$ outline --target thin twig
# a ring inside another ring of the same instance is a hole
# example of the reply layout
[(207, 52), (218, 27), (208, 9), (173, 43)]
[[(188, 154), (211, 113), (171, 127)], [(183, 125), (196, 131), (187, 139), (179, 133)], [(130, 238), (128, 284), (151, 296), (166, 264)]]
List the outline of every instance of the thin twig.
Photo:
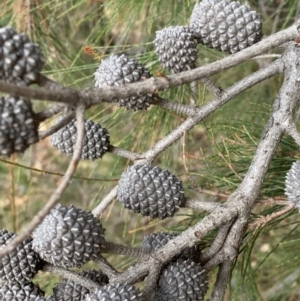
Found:
[(213, 242), (209, 248), (205, 253), (201, 254), (200, 260), (202, 264), (204, 264), (210, 260), (216, 254), (217, 254), (222, 247), (225, 240), (227, 236), (231, 223), (224, 224), (226, 225), (221, 226)]
[(190, 199), (187, 199), (184, 205), (184, 207), (197, 210), (201, 210), (209, 212), (211, 212), (219, 206), (222, 204), (220, 203), (219, 203), (211, 201), (206, 201)]
[(223, 90), (223, 89), (217, 86), (208, 78), (204, 78), (200, 80), (202, 81), (201, 82), (207, 86), (212, 93), (213, 93), (215, 98), (220, 98), (222, 96)]
[(299, 133), (295, 124), (292, 120), (293, 119), (288, 119), (283, 125), (285, 128), (286, 133), (290, 135), (294, 140), (297, 144), (299, 148), (300, 146), (300, 133)]
[(142, 248), (134, 248), (127, 246), (122, 245), (120, 244), (116, 244), (112, 242), (108, 241), (105, 241), (101, 246), (101, 253), (108, 253), (112, 254), (125, 255), (133, 257), (141, 257), (145, 255), (145, 253)]
[(150, 298), (157, 285), (157, 282), (160, 275), (161, 268), (161, 264), (158, 263), (158, 264), (151, 266), (147, 279), (147, 281), (145, 287), (144, 287), (142, 295), (145, 300), (151, 300)]
[(189, 116), (194, 114), (199, 107), (197, 107), (193, 105), (187, 105), (172, 101), (166, 99), (158, 96), (159, 102), (155, 103), (162, 108), (175, 112), (180, 115), (185, 115)]
[(230, 194), (224, 193), (217, 191), (209, 190), (201, 187), (192, 182), (193, 186), (192, 186), (188, 188), (194, 189), (198, 191), (200, 193), (211, 195), (216, 197), (225, 198), (227, 199), (228, 198)]
[(101, 255), (99, 255), (96, 260), (95, 258), (94, 260), (99, 266), (102, 272), (107, 275), (109, 279), (113, 278), (114, 277), (119, 274), (120, 274), (119, 272), (115, 270), (113, 266)]
[(249, 224), (248, 223), (247, 229), (250, 230), (257, 229), (258, 227), (262, 227), (264, 226), (269, 222), (281, 216), (294, 209), (294, 205), (290, 204), (288, 205), (287, 205), (280, 210), (271, 214), (267, 215), (268, 216), (263, 216), (259, 218), (255, 221)]
[[(9, 191), (9, 197), (11, 213), (11, 223), (13, 231), (14, 232), (18, 231), (17, 230), (17, 213), (16, 208), (15, 189), (15, 166), (11, 165), (9, 167), (9, 176), (10, 180)], [(12, 155), (12, 160), (15, 161), (15, 155)]]
[(42, 270), (45, 271), (53, 273), (64, 278), (72, 281), (81, 286), (85, 287), (90, 290), (101, 287), (101, 284), (98, 283), (92, 280), (82, 276), (72, 271), (65, 269), (64, 268), (47, 263), (48, 264), (44, 265)]
[(198, 83), (199, 82), (195, 81), (191, 83), (190, 84), (190, 91), (191, 89), (190, 98), (190, 102), (192, 106), (195, 106), (196, 104), (196, 102), (198, 98)]
[(285, 205), (287, 204), (287, 200), (279, 200), (273, 199), (269, 198), (271, 199), (266, 199), (258, 200), (254, 203), (257, 204), (273, 205)]
[(112, 145), (111, 144), (108, 150), (108, 151), (119, 156), (129, 159), (132, 161), (134, 161), (138, 159), (141, 155), (138, 153), (133, 152), (120, 148), (116, 147)]
[(109, 205), (117, 196), (117, 186), (115, 186), (105, 197), (97, 207), (96, 207), (92, 210), (92, 214), (97, 217), (101, 215), (103, 212)]
[[(65, 175), (62, 173), (56, 172), (52, 172), (48, 170), (39, 169), (35, 168), (15, 162), (3, 159), (4, 158), (0, 158), (0, 162), (2, 162), (6, 164), (22, 168), (35, 172), (39, 173), (52, 175), (62, 177)], [(116, 182), (120, 179), (116, 178), (94, 178), (90, 177), (74, 176), (74, 175), (70, 178), (73, 179), (77, 179), (83, 181), (87, 181), (106, 182)]]
[(260, 55), (253, 58), (251, 59), (264, 59), (262, 60), (266, 59), (271, 58), (276, 58), (276, 59), (281, 57), (283, 55), (279, 54), (266, 54), (264, 55)]
[(69, 184), (72, 176), (76, 170), (81, 155), (81, 151), (84, 134), (84, 113), (85, 109), (83, 106), (79, 106), (76, 110), (77, 126), (77, 138), (74, 150), (73, 156), (70, 162), (67, 170), (59, 185), (43, 208), (35, 215), (33, 219), (30, 223), (25, 229), (3, 248), (0, 251), (0, 258), (11, 252), (15, 249), (17, 245), (27, 238), (42, 221), (59, 200)]
[(56, 103), (58, 104), (54, 104), (45, 109), (44, 110), (37, 113), (36, 112), (34, 116), (35, 120), (36, 120), (40, 122), (44, 121), (49, 118), (63, 111), (66, 107), (66, 105), (61, 103)]
[(40, 131), (39, 134), (39, 140), (42, 140), (56, 132), (69, 123), (74, 117), (74, 112), (72, 111), (65, 115), (57, 122), (52, 126), (46, 130), (44, 131)]
[(226, 290), (226, 286), (227, 286), (231, 270), (232, 261), (228, 260), (226, 261), (220, 265), (216, 282), (215, 282), (213, 291), (211, 296), (210, 301), (223, 301), (224, 299), (225, 294)]
[[(287, 199), (282, 197), (283, 198), (276, 197), (276, 199), (274, 198), (269, 198), (257, 200), (256, 199), (255, 204), (275, 205), (286, 205), (287, 203)], [(227, 199), (230, 195), (230, 194), (218, 192), (219, 191), (214, 191), (206, 189), (203, 188), (196, 185), (191, 186), (193, 187), (189, 187), (189, 188), (197, 190), (200, 193), (206, 194), (221, 198), (225, 198)], [(199, 208), (201, 211), (201, 209), (202, 204), (198, 205), (200, 206)], [(193, 205), (196, 206), (197, 206), (197, 204)], [(196, 207), (193, 209), (197, 209)], [(202, 209), (202, 210), (206, 210), (204, 209)]]

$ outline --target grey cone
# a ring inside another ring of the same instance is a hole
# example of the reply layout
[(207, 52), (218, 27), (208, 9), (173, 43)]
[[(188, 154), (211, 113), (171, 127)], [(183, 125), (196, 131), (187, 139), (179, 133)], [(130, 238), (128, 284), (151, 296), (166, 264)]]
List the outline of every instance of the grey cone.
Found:
[(147, 301), (142, 298), (142, 295), (140, 291), (134, 287), (130, 285), (124, 285), (117, 283), (111, 283), (113, 284), (108, 284), (104, 286), (100, 289), (96, 289), (91, 292), (87, 295), (86, 296), (86, 301)]
[(0, 286), (0, 301), (42, 301), (46, 300), (43, 295), (42, 291), (36, 286), (31, 283), (23, 284), (17, 283), (19, 282), (14, 283), (6, 282), (5, 284), (1, 285)]
[(0, 96), (0, 155), (9, 156), (16, 152), (23, 152), (32, 144), (38, 142), (38, 134), (37, 129), (38, 125), (34, 118), (34, 113), (32, 109), (31, 102), (27, 100), (20, 97), (10, 96)]
[[(87, 120), (85, 123), (85, 134), (83, 142), (81, 157), (82, 159), (95, 160), (101, 158), (108, 151), (110, 144), (110, 138), (109, 134), (107, 130), (91, 120)], [(77, 122), (74, 118), (70, 123), (65, 126), (51, 136), (51, 141), (52, 145), (62, 153), (72, 156), (74, 151), (74, 147), (76, 143), (77, 129)], [(61, 119), (59, 117), (58, 121)]]
[(190, 31), (188, 27), (182, 26), (172, 26), (156, 32), (156, 39), (154, 40), (155, 50), (158, 56), (160, 61), (165, 69), (171, 70), (173, 73), (177, 73), (195, 68), (196, 67), (197, 53), (197, 44), (194, 37)]
[(146, 165), (135, 165), (130, 167), (122, 174), (118, 184), (118, 199), (125, 207), (143, 215), (162, 219), (173, 216), (185, 202), (184, 190), (181, 182), (167, 170), (163, 170), (159, 167), (153, 167)]
[(208, 289), (207, 275), (205, 271), (201, 266), (196, 264), (190, 260), (185, 261), (181, 260), (176, 261), (178, 262), (171, 262), (162, 272), (158, 281), (158, 284), (154, 299), (164, 301), (171, 301), (186, 300), (197, 301), (204, 300), (205, 295)]
[[(20, 244), (12, 251), (6, 255), (0, 258), (0, 282), (12, 282), (10, 283), (18, 282), (23, 284), (30, 282), (37, 272), (42, 268), (43, 262), (39, 256), (32, 248), (32, 239), (29, 238), (25, 240)], [(4, 248), (11, 240), (17, 236), (17, 235), (4, 229), (0, 231), (0, 249)]]
[(40, 225), (35, 230), (32, 235), (33, 239), (32, 244), (33, 249), (46, 261), (58, 266), (69, 267), (79, 267), (88, 261), (98, 256), (100, 252), (101, 245), (104, 241), (104, 230), (99, 220), (93, 216), (90, 212), (71, 206), (67, 207), (59, 204), (54, 208), (53, 208)]
[[(140, 82), (145, 80), (151, 77), (151, 75), (147, 68), (146, 68), (135, 60), (134, 58), (129, 58), (123, 54), (121, 55), (111, 55), (108, 59), (103, 60), (96, 72), (94, 73), (95, 77), (95, 87), (100, 88), (107, 86), (120, 86), (127, 85), (131, 83)], [(119, 105), (135, 111), (140, 110), (145, 110), (155, 101), (155, 97), (151, 94), (146, 94), (144, 95), (134, 96), (126, 98), (116, 99), (115, 102)]]
[(230, 53), (235, 53), (252, 45), (260, 40), (262, 35), (262, 23), (259, 14), (251, 9), (248, 5), (243, 5), (238, 2), (227, 0), (204, 0), (195, 4), (191, 17), (189, 26), (191, 31), (198, 41), (200, 43), (223, 52)]
[(21, 85), (28, 85), (36, 82), (44, 63), (38, 44), (31, 43), (26, 34), (20, 34), (10, 27), (0, 27), (0, 79), (10, 83), (13, 83)]
[[(85, 296), (89, 293), (89, 289), (80, 285), (69, 279), (63, 279), (54, 289), (54, 296), (56, 301), (72, 301), (74, 300), (79, 301), (83, 301), (85, 300)], [(81, 272), (80, 275), (86, 278), (94, 281), (100, 285), (104, 285), (108, 283), (108, 277), (105, 275), (100, 271), (93, 270), (91, 271)]]

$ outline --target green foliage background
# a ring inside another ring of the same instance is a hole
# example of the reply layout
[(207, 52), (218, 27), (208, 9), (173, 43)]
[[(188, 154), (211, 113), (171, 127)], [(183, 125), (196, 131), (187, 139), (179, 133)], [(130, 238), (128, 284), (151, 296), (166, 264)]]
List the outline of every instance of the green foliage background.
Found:
[[(64, 85), (79, 89), (94, 86), (93, 74), (101, 62), (84, 51), (86, 46), (92, 47), (100, 57), (124, 53), (135, 58), (148, 67), (155, 77), (163, 71), (152, 48), (156, 31), (168, 26), (184, 25), (188, 23), (195, 1), (185, 0), (129, 0), (1, 0), (0, 19), (3, 26), (9, 25), (26, 34), (40, 45), (46, 61), (43, 73)], [(194, 183), (208, 190), (230, 193), (238, 186), (250, 163), (282, 80), (282, 76), (277, 76), (241, 94), (192, 130), (157, 158), (154, 163), (175, 173), (184, 183), (187, 196), (209, 200), (224, 201), (224, 199), (199, 193), (191, 188)], [(240, 256), (234, 267), (227, 300), (296, 300), (300, 299), (299, 282), (300, 273), (299, 238), (299, 213), (294, 211), (246, 234)], [(57, 185), (70, 159), (52, 148), (49, 139), (45, 139), (21, 155), (1, 159), (0, 170), (0, 227), (19, 232), (43, 206)], [(113, 145), (134, 151), (143, 152), (181, 123), (183, 118), (153, 105), (147, 112), (132, 112), (106, 103), (87, 110), (86, 116), (106, 127), (110, 133)], [(103, 159), (93, 162), (85, 161), (81, 162), (72, 183), (60, 201), (65, 204), (73, 204), (85, 209), (93, 209), (117, 182), (122, 172), (131, 162), (112, 154), (106, 154)], [(114, 202), (102, 217), (108, 240), (129, 245), (139, 246), (144, 236), (154, 231), (169, 229), (180, 232), (203, 218), (204, 213), (181, 209), (175, 218), (164, 221), (150, 220), (123, 209), (122, 205)], [(285, 175), (293, 162), (299, 158), (298, 148), (289, 137), (284, 137), (277, 151), (261, 191), (261, 198), (284, 196), (284, 185)], [(287, 0), (270, 0), (258, 1), (250, 0), (246, 2), (262, 15), (264, 35), (269, 35), (292, 24), (300, 10), (299, 1)], [(252, 60), (212, 77), (215, 83), (225, 89), (252, 72), (267, 65), (273, 58)], [(187, 85), (162, 93), (163, 97), (182, 103), (190, 103), (192, 97), (199, 106), (211, 100), (213, 95), (199, 82), (196, 95), (191, 93), (191, 88)], [(199, 46), (198, 66), (207, 64), (226, 56), (219, 52)], [(252, 221), (279, 210), (279, 206), (255, 205), (252, 216)], [(41, 272), (36, 280), (49, 294), (58, 278)], [(131, 264), (133, 260), (122, 257), (108, 256), (108, 260), (118, 269), (123, 270)], [(46, 102), (34, 101), (35, 112), (49, 106)], [(216, 233), (213, 233), (202, 242), (203, 248), (207, 247)], [(54, 119), (41, 124), (41, 130), (53, 124)], [(209, 276), (212, 288), (215, 271)], [(273, 54), (280, 54), (282, 49), (274, 49)], [(91, 263), (84, 268), (92, 267)]]

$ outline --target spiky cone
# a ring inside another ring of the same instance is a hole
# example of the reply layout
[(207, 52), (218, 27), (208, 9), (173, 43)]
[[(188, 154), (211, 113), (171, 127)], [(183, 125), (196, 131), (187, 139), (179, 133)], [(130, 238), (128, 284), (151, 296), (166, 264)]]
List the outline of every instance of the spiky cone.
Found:
[(101, 244), (104, 242), (104, 230), (99, 220), (92, 215), (92, 213), (72, 206), (66, 206), (59, 204), (54, 208), (53, 208), (43, 221), (35, 230), (32, 235), (33, 239), (32, 244), (34, 249), (40, 256), (44, 260), (58, 266), (69, 267), (80, 267), (88, 261), (97, 257), (100, 253)]
[(30, 299), (30, 301), (56, 301), (54, 297), (55, 296), (49, 295), (46, 297), (42, 296), (38, 297), (35, 299)]
[[(39, 256), (32, 248), (32, 239), (26, 239), (21, 243), (12, 251), (8, 254), (0, 258), (0, 282), (18, 282), (23, 284), (31, 281), (31, 280), (42, 266), (43, 266), (43, 262)], [(17, 235), (4, 229), (0, 231), (0, 249), (4, 248), (9, 242), (17, 236)]]
[(34, 118), (34, 113), (32, 109), (31, 102), (27, 100), (20, 97), (10, 96), (0, 96), (0, 155), (9, 156), (16, 152), (23, 152), (32, 144), (38, 142), (38, 134), (37, 129), (38, 125)]
[(154, 300), (169, 301), (176, 301), (180, 300), (189, 301), (197, 301), (204, 300), (204, 297), (208, 289), (207, 275), (205, 271), (201, 266), (196, 264), (190, 260), (182, 261), (184, 260), (179, 260), (176, 262), (171, 262), (162, 272), (159, 278), (157, 288), (155, 294)]
[(163, 170), (159, 167), (153, 167), (145, 165), (133, 165), (127, 169), (127, 171), (123, 172), (118, 183), (118, 200), (124, 204), (124, 207), (132, 210), (137, 213), (140, 213), (144, 216), (149, 216), (153, 218), (158, 218), (163, 219), (167, 217), (172, 217), (178, 211), (180, 206), (184, 205), (185, 199), (182, 183), (178, 179), (167, 170)]
[[(151, 252), (156, 251), (166, 245), (169, 241), (178, 236), (178, 234), (176, 233), (160, 232), (162, 233), (152, 233), (144, 238), (142, 245), (142, 249), (147, 252)], [(197, 246), (186, 248), (177, 256), (175, 256), (172, 260), (172, 261), (176, 261), (179, 259), (185, 260), (189, 259), (195, 262), (199, 262), (201, 252), (198, 245)]]
[(235, 53), (252, 45), (260, 40), (262, 35), (262, 23), (259, 14), (251, 9), (248, 5), (243, 5), (238, 2), (227, 0), (204, 0), (201, 2), (195, 4), (191, 17), (190, 24), (190, 30), (200, 43), (223, 52), (230, 53)]
[[(95, 160), (101, 158), (108, 151), (110, 144), (110, 138), (109, 134), (107, 130), (91, 120), (85, 120), (85, 134), (83, 142), (81, 157), (82, 159)], [(51, 136), (51, 142), (54, 148), (58, 149), (62, 153), (72, 156), (74, 151), (74, 147), (76, 143), (77, 131), (77, 122), (74, 118), (72, 121)], [(62, 119), (59, 117), (58, 121)]]
[(36, 286), (31, 283), (23, 284), (17, 282), (13, 283), (7, 282), (5, 284), (1, 285), (0, 286), (0, 301), (45, 301), (46, 299), (43, 295), (42, 291)]
[(28, 300), (33, 301), (56, 301), (54, 297), (55, 296), (48, 295), (50, 296), (45, 297), (43, 296), (39, 296), (35, 298), (31, 299)]
[[(151, 77), (151, 75), (148, 69), (139, 63), (133, 58), (129, 58), (123, 54), (121, 55), (112, 55), (106, 59), (104, 59), (95, 73), (95, 87), (100, 88), (107, 86), (121, 86), (143, 81)], [(115, 102), (118, 106), (125, 107), (128, 109), (131, 109), (135, 111), (140, 110), (145, 110), (155, 101), (155, 97), (151, 94), (144, 94), (146, 95), (133, 96), (126, 98), (116, 99)]]
[(124, 285), (117, 283), (111, 283), (113, 284), (108, 284), (104, 286), (100, 289), (96, 289), (86, 295), (86, 301), (145, 301), (142, 297), (142, 295), (140, 291), (134, 287), (129, 285)]
[(285, 185), (285, 193), (287, 197), (289, 202), (292, 204), (300, 211), (300, 161), (295, 161), (292, 165), (286, 176)]
[(0, 79), (10, 83), (13, 83), (21, 85), (28, 85), (36, 82), (44, 63), (40, 50), (38, 45), (30, 42), (29, 38), (23, 33), (20, 34), (10, 27), (0, 27)]
[(155, 50), (158, 56), (160, 61), (165, 69), (171, 70), (173, 73), (177, 73), (195, 68), (196, 67), (197, 53), (197, 44), (194, 37), (190, 31), (188, 27), (182, 26), (172, 26), (156, 32), (156, 39), (154, 40)]
[[(54, 296), (56, 301), (72, 301), (74, 300), (79, 301), (83, 301), (85, 300), (85, 296), (89, 293), (89, 289), (78, 284), (71, 280), (67, 279), (64, 279), (55, 287), (54, 292)], [(89, 271), (80, 273), (80, 275), (88, 279), (92, 280), (100, 285), (104, 285), (108, 283), (108, 277), (105, 275), (100, 271), (92, 270), (93, 271)]]

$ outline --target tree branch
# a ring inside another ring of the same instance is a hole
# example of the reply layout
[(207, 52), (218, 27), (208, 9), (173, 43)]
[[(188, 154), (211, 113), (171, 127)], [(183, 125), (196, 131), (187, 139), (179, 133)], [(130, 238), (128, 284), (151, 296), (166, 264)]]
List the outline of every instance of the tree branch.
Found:
[(220, 228), (213, 242), (209, 248), (205, 253), (201, 255), (200, 260), (202, 264), (204, 264), (212, 258), (213, 258), (215, 254), (217, 254), (222, 247), (224, 243), (231, 225), (231, 223), (227, 223)]
[(49, 118), (63, 111), (66, 107), (66, 105), (62, 103), (58, 103), (52, 105), (40, 112), (36, 113), (35, 114), (35, 119), (40, 122), (44, 121)]
[(107, 253), (114, 254), (125, 255), (133, 257), (141, 257), (145, 255), (145, 253), (142, 248), (134, 248), (118, 244), (113, 243), (108, 241), (105, 241), (101, 246), (101, 253)]
[(283, 125), (285, 128), (286, 133), (290, 135), (294, 140), (297, 144), (299, 148), (300, 146), (300, 134), (297, 129), (295, 123), (291, 120), (293, 119), (288, 119)]
[(216, 282), (214, 286), (214, 287), (210, 301), (222, 301), (224, 298), (227, 284), (230, 277), (231, 268), (232, 262), (229, 260), (227, 260), (220, 265)]
[(45, 139), (47, 137), (51, 135), (62, 128), (64, 126), (68, 124), (74, 117), (74, 112), (72, 111), (63, 116), (61, 120), (60, 120), (48, 129), (44, 131), (40, 131), (39, 134), (39, 140)]
[(100, 216), (103, 212), (109, 205), (117, 196), (117, 186), (115, 186), (106, 196), (97, 207), (96, 207), (92, 210), (92, 214), (96, 217)]
[(51, 264), (47, 263), (43, 268), (43, 271), (47, 271), (53, 273), (71, 281), (75, 282), (75, 283), (87, 288), (87, 289), (91, 290), (95, 288), (99, 288), (102, 286), (101, 285), (94, 281), (84, 277), (74, 272), (61, 267), (55, 266)]
[(114, 267), (101, 255), (94, 260), (99, 266), (102, 272), (107, 275), (109, 279), (110, 279), (114, 277), (119, 274), (121, 274), (117, 271), (116, 271)]
[(221, 205), (220, 203), (209, 201), (196, 200), (192, 199), (187, 199), (184, 205), (184, 207), (197, 210), (202, 210), (206, 211), (211, 212), (217, 207)]
[(280, 216), (281, 216), (294, 209), (294, 205), (290, 204), (285, 206), (280, 210), (278, 211), (273, 213), (266, 216), (263, 216), (259, 218), (255, 221), (249, 224), (247, 228), (248, 230), (252, 230), (257, 228), (263, 226), (269, 222)]

